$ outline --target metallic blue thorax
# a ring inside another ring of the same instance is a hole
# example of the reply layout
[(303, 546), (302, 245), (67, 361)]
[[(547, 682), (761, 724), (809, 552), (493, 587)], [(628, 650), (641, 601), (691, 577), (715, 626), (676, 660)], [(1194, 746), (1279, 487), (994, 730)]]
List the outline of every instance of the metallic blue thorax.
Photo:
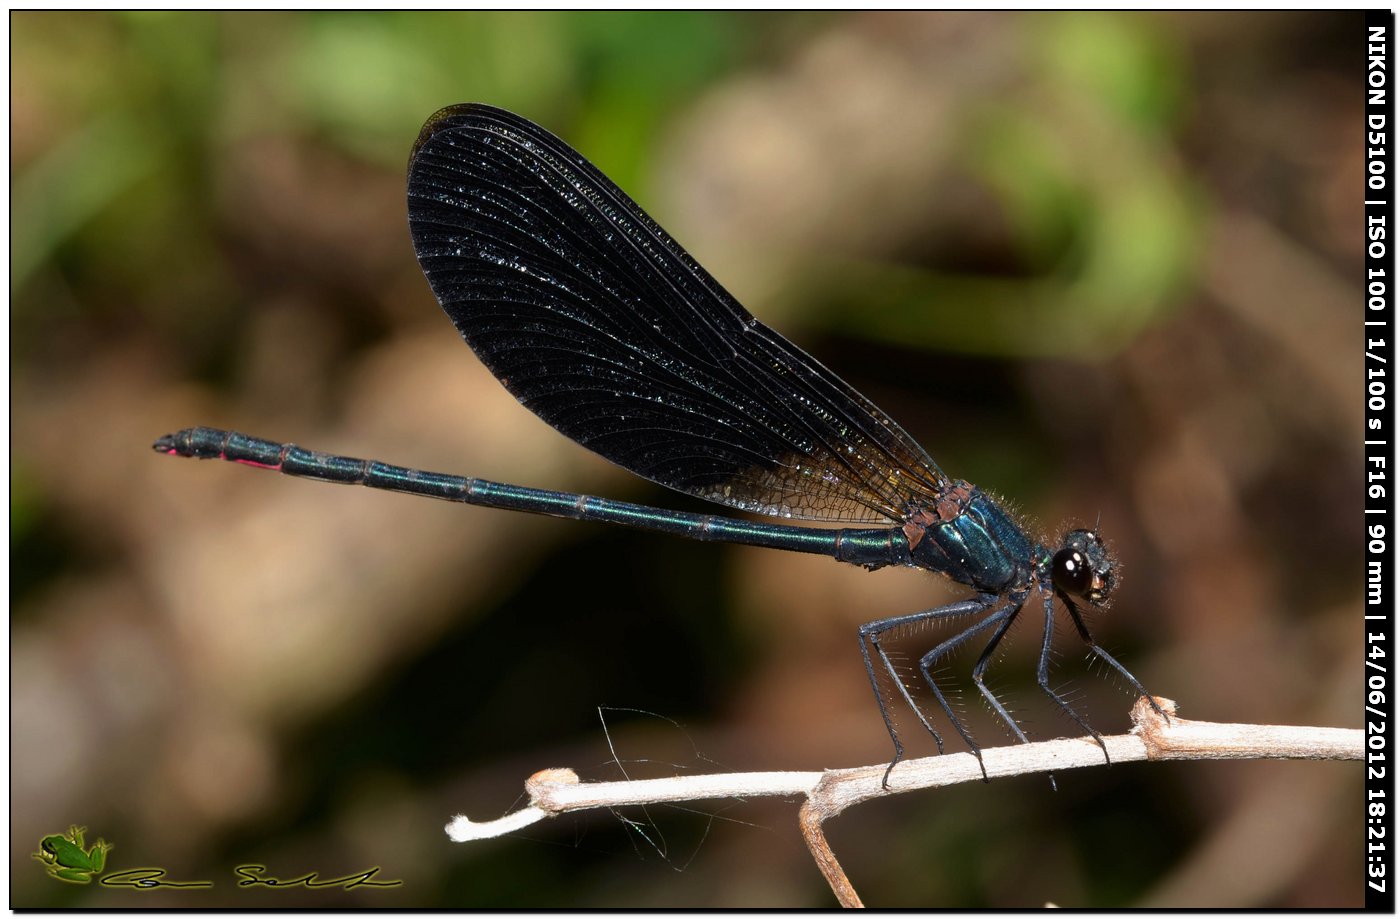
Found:
[(1024, 531), (992, 498), (965, 481), (955, 481), (933, 507), (919, 507), (912, 510), (902, 529), (909, 541), (911, 562), (915, 566), (937, 571), (979, 590), (998, 593), (1029, 582), (1037, 549)]

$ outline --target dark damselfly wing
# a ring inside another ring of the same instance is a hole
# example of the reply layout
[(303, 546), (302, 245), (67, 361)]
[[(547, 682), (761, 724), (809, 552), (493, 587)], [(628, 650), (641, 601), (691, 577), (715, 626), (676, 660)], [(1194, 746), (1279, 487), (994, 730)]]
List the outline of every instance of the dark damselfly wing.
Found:
[(902, 520), (910, 498), (936, 499), (948, 480), (922, 448), (879, 408), (814, 359), (754, 318), (619, 188), (563, 141), (527, 120), (493, 107), (471, 104), (444, 108), (425, 125), (411, 156), (408, 181), (409, 219), (416, 255), (438, 300), (477, 355), (520, 402), (566, 436), (633, 472), (668, 487), (739, 509), (782, 517), (861, 523)]

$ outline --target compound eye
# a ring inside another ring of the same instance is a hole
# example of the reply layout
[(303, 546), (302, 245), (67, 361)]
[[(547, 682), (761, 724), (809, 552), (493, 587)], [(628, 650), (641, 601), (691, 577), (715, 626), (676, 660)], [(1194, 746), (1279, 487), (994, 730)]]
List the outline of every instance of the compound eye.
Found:
[(1052, 579), (1059, 589), (1076, 596), (1086, 596), (1093, 581), (1093, 574), (1088, 560), (1082, 552), (1076, 549), (1067, 547), (1059, 550), (1052, 559)]

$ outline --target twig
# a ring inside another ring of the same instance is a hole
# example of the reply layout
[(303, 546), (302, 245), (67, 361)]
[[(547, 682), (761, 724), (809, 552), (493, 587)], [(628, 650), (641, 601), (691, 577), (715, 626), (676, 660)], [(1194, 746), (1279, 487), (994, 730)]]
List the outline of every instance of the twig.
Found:
[[(583, 783), (571, 769), (546, 769), (530, 777), (526, 784), (531, 803), (523, 809), (496, 820), (477, 823), (460, 814), (445, 827), (450, 838), (458, 842), (502, 836), (550, 816), (587, 809), (717, 798), (802, 795), (805, 799), (799, 817), (804, 836), (818, 866), (844, 907), (862, 904), (823, 835), (821, 824), (853, 805), (878, 797), (982, 779), (982, 772), (972, 753), (958, 753), (906, 761), (895, 767), (885, 788), (886, 764), (820, 772), (737, 773), (681, 776), (647, 780)], [(1113, 763), (1159, 760), (1277, 759), (1362, 760), (1365, 750), (1361, 730), (1204, 722), (1176, 718), (1174, 701), (1158, 698), (1157, 703), (1173, 717), (1164, 721), (1143, 698), (1133, 707), (1133, 732), (1102, 738)], [(992, 778), (1104, 765), (1104, 752), (1092, 738), (1071, 738), (982, 750), (987, 777)]]
[(863, 908), (863, 904), (831, 848), (822, 829), (822, 824), (826, 816), (815, 804), (814, 799), (810, 798), (799, 809), (799, 824), (802, 834), (819, 869), (828, 882), (841, 905), (846, 908)]

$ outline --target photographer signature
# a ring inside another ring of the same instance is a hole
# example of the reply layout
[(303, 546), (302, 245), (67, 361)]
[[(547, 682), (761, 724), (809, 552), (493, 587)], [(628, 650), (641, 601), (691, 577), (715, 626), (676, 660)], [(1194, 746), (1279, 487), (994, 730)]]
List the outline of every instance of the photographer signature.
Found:
[[(309, 872), (297, 878), (281, 878), (266, 874), (267, 867), (258, 863), (235, 867), (235, 874), (241, 878), (237, 887), (296, 888), (317, 889), (335, 887), (350, 890), (363, 887), (390, 888), (402, 886), (403, 880), (382, 881), (374, 879), (381, 868), (373, 867), (360, 872), (333, 878), (321, 878), (318, 872)], [(103, 875), (98, 884), (108, 887), (125, 887), (145, 891), (166, 888), (205, 888), (215, 886), (213, 881), (181, 881), (167, 880), (165, 869), (144, 867)]]

